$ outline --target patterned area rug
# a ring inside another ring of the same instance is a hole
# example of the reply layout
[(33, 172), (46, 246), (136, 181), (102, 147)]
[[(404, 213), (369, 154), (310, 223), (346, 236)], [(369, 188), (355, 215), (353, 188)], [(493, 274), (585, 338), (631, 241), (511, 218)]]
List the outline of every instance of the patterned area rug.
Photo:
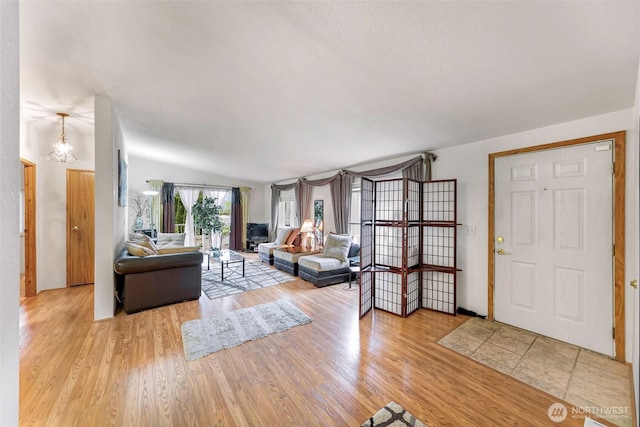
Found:
[(211, 261), (210, 270), (207, 270), (205, 266), (202, 271), (202, 291), (206, 294), (209, 299), (215, 299), (252, 290), (280, 284), (295, 280), (293, 276), (270, 267), (264, 263), (247, 260), (245, 260), (245, 274), (242, 278), (242, 266), (236, 264), (225, 268), (225, 280), (221, 281), (221, 268), (219, 264)]
[(183, 323), (181, 327), (185, 356), (188, 361), (193, 361), (223, 349), (232, 348), (248, 341), (256, 340), (265, 337), (270, 334), (281, 332), (300, 325), (308, 324), (313, 320), (287, 301), (282, 299), (272, 302), (216, 315), (207, 318), (194, 320)]
[(368, 420), (361, 425), (361, 427), (377, 427), (388, 426), (399, 427), (403, 426), (426, 427), (425, 424), (418, 420), (411, 414), (402, 408), (401, 406), (394, 402), (390, 402), (385, 407), (381, 409)]

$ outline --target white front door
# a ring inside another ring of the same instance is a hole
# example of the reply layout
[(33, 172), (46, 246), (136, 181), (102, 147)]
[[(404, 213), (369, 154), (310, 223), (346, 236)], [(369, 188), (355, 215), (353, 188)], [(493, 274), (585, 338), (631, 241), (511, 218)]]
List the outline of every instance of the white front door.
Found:
[(613, 357), (613, 212), (612, 193), (613, 181), (612, 166), (613, 141), (602, 142), (495, 158), (495, 265), (494, 312), (496, 320), (605, 354)]

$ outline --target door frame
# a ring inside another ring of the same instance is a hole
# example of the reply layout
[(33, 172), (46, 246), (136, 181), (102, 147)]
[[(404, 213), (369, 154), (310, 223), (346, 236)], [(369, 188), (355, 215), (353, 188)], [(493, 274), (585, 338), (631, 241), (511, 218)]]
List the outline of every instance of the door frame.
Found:
[(37, 295), (37, 263), (36, 250), (37, 246), (36, 233), (36, 164), (20, 157), (20, 162), (24, 167), (24, 202), (25, 216), (24, 220), (25, 230), (25, 267), (25, 281), (25, 297), (32, 297)]
[(494, 163), (496, 158), (511, 155), (528, 153), (595, 142), (611, 138), (614, 142), (613, 215), (614, 228), (613, 233), (614, 242), (613, 249), (613, 255), (614, 287), (613, 291), (614, 303), (613, 311), (614, 315), (614, 324), (615, 360), (625, 363), (625, 304), (624, 285), (625, 263), (625, 144), (626, 131), (619, 131), (610, 133), (510, 150), (489, 154), (488, 159), (489, 198), (488, 203), (488, 318), (494, 321), (495, 259), (495, 223), (495, 186)]

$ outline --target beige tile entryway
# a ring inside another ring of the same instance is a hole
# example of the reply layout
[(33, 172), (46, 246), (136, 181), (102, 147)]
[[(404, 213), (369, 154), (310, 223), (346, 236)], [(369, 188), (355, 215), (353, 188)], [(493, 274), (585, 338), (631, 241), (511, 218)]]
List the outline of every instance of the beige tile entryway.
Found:
[(439, 344), (561, 399), (579, 408), (602, 408), (598, 415), (620, 426), (632, 426), (632, 402), (630, 380), (631, 374), (628, 366), (602, 355), (568, 344), (507, 325), (475, 318), (471, 318), (466, 322), (439, 341)]

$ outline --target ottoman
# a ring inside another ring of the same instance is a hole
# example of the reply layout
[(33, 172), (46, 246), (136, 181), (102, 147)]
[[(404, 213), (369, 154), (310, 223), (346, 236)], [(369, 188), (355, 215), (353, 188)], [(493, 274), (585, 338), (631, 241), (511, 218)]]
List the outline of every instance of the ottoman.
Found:
[[(317, 287), (322, 287), (343, 282), (350, 281), (352, 276), (352, 271), (350, 268), (350, 263), (348, 258), (344, 261), (331, 257), (320, 254), (314, 255), (306, 255), (298, 258), (298, 273), (299, 277), (314, 284)], [(360, 244), (352, 243), (349, 249), (348, 257), (358, 257), (360, 253)]]
[(335, 258), (327, 257), (320, 254), (316, 255), (311, 255), (303, 256), (298, 259), (298, 273), (301, 278), (312, 283), (317, 287), (321, 287), (344, 282), (350, 280), (351, 275), (351, 271), (349, 267), (349, 262), (341, 261)]
[(316, 254), (321, 252), (321, 250), (307, 250), (299, 246), (296, 247), (276, 248), (273, 253), (273, 265), (278, 269), (286, 272), (294, 276), (298, 276), (298, 259), (302, 256)]
[(260, 261), (264, 262), (270, 265), (274, 264), (274, 258), (273, 254), (276, 248), (286, 248), (290, 246), (288, 245), (279, 244), (273, 243), (262, 243), (258, 245), (258, 253)]

